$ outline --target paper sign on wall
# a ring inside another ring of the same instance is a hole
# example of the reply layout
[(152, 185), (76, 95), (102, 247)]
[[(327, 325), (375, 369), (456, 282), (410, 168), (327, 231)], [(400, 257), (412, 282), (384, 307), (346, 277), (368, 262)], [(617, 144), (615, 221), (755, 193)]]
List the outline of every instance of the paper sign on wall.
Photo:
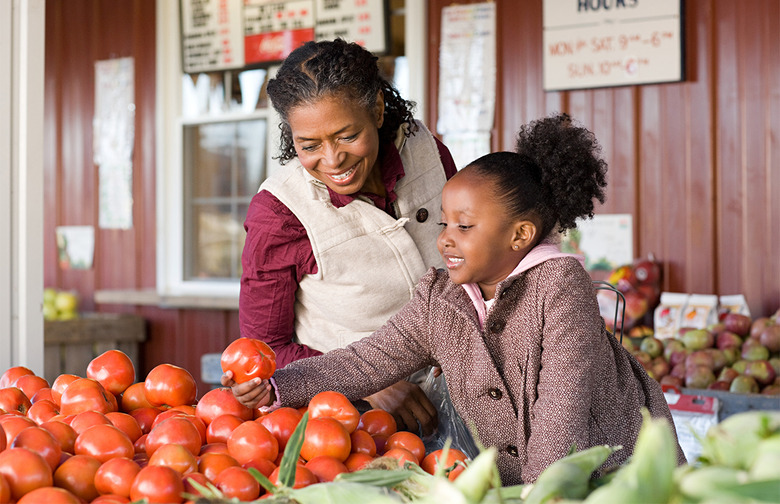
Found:
[(543, 47), (544, 89), (548, 91), (681, 81), (683, 76), (681, 0), (543, 0)]

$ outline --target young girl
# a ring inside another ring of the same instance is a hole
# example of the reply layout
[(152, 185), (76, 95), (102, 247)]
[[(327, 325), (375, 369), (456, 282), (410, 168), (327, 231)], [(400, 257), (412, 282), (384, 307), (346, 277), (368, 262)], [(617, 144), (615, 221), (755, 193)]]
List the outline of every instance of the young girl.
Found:
[(642, 421), (641, 408), (646, 406), (653, 416), (666, 417), (673, 429), (670, 412), (660, 387), (605, 329), (592, 284), (578, 257), (561, 253), (556, 242), (560, 232), (575, 227), (578, 217), (593, 217), (594, 199), (603, 201), (607, 165), (599, 156), (599, 147), (593, 135), (563, 114), (533, 122), (520, 131), (516, 153), (500, 152), (484, 156), (463, 169), (445, 184), (442, 195), (441, 230), (437, 245), (448, 270), (430, 270), (419, 282), (413, 300), (376, 333), (343, 349), (293, 363), (275, 373), (272, 384), (252, 389), (234, 386), (234, 393), (245, 404), (269, 405), (277, 398), (282, 405), (301, 406), (320, 390), (338, 390), (352, 398), (363, 397), (426, 365), (439, 365), (446, 377), (452, 400), (461, 417), (474, 424), (481, 444), (499, 448), (498, 465), (504, 485), (534, 481), (549, 464), (566, 455), (573, 444), (579, 450), (603, 444), (624, 446), (606, 461), (605, 468), (623, 462), (631, 455)]

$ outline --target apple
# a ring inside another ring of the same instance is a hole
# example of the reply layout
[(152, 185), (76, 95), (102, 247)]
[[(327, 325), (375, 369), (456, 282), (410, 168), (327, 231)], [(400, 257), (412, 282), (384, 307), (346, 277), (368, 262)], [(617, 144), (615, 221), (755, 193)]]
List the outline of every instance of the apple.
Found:
[(659, 380), (670, 373), (671, 367), (667, 361), (661, 356), (657, 356), (652, 360), (651, 365), (651, 370), (656, 380)]
[(741, 351), (739, 347), (728, 347), (721, 350), (726, 360), (727, 365), (732, 365), (737, 361), (740, 356)]
[(624, 349), (626, 349), (629, 353), (633, 353), (638, 350), (638, 349), (632, 339), (627, 337), (623, 337), (621, 343)]
[(68, 291), (58, 291), (54, 301), (54, 305), (57, 310), (61, 312), (76, 312), (78, 305), (78, 298), (76, 294), (72, 292)]
[(677, 329), (677, 339), (681, 339), (683, 335), (689, 331), (697, 329), (696, 327), (684, 326), (681, 327)]
[(773, 384), (767, 386), (762, 389), (760, 393), (763, 395), (767, 395), (776, 396), (780, 395), (780, 385), (778, 384)]
[(709, 390), (717, 390), (728, 391), (730, 387), (730, 383), (725, 381), (717, 380), (716, 381), (710, 384), (707, 388)]
[(705, 389), (716, 380), (714, 374), (710, 368), (704, 365), (695, 365), (686, 369), (685, 382), (686, 387), (690, 388)]
[(640, 350), (646, 352), (653, 358), (657, 357), (661, 355), (663, 351), (663, 343), (658, 339), (654, 337), (650, 336), (643, 339), (640, 344)]
[(714, 361), (712, 355), (704, 350), (697, 350), (688, 355), (686, 359), (685, 364), (686, 368), (690, 368), (698, 366), (704, 366), (711, 370), (715, 369), (714, 368)]
[(718, 333), (716, 337), (716, 346), (720, 349), (724, 349), (730, 347), (741, 347), (743, 341), (741, 337), (735, 333), (730, 331), (725, 330)]
[(759, 335), (759, 343), (764, 346), (772, 353), (780, 352), (780, 325), (772, 324), (764, 328)]
[(722, 350), (714, 348), (710, 348), (702, 350), (708, 353), (712, 356), (713, 364), (713, 371), (717, 373), (726, 366), (728, 362), (726, 357)]
[(733, 380), (730, 386), (729, 391), (735, 393), (741, 393), (746, 394), (750, 393), (754, 394), (759, 392), (759, 387), (757, 383), (753, 377), (742, 375), (740, 375)]
[(745, 370), (746, 370), (748, 361), (744, 359), (739, 359), (732, 364), (731, 367), (740, 374), (744, 374)]
[(774, 370), (767, 360), (756, 360), (748, 362), (744, 375), (753, 377), (760, 386), (765, 386), (771, 384), (775, 379), (776, 375)]
[(46, 304), (54, 305), (54, 302), (57, 295), (57, 289), (50, 287), (46, 287), (43, 291), (43, 303)]
[(655, 283), (659, 281), (661, 272), (658, 264), (650, 260), (643, 260), (636, 263), (633, 269), (634, 276), (638, 282), (646, 284), (651, 283)]
[(665, 349), (664, 347), (664, 354), (663, 354), (667, 361), (669, 361), (671, 356), (674, 352), (684, 351), (685, 347), (681, 341), (672, 338), (664, 340)]
[(58, 311), (53, 304), (45, 303), (42, 306), (42, 313), (45, 320), (56, 320), (58, 317)]
[(731, 312), (724, 317), (723, 322), (726, 329), (735, 333), (743, 337), (749, 334), (752, 322), (750, 318), (747, 315)]
[(683, 381), (680, 377), (669, 374), (670, 375), (663, 376), (660, 381), (660, 385), (666, 385), (671, 386), (679, 390), (679, 389), (683, 387)]
[(740, 373), (730, 367), (724, 367), (717, 376), (717, 380), (726, 382), (730, 384), (737, 376), (740, 376)]
[(649, 307), (647, 300), (638, 293), (634, 291), (629, 291), (624, 293), (625, 303), (625, 317), (627, 321), (635, 321), (643, 317), (647, 312)]
[(684, 362), (673, 366), (669, 374), (673, 376), (677, 377), (684, 381), (686, 373), (686, 367)]
[(686, 348), (693, 350), (700, 350), (706, 348), (712, 347), (714, 340), (713, 336), (707, 329), (693, 329), (687, 331), (682, 335), (681, 339)]
[(775, 357), (771, 357), (768, 361), (775, 371), (776, 375), (780, 378), (780, 357), (776, 356)]
[(741, 358), (747, 360), (768, 360), (770, 356), (768, 348), (762, 345), (758, 341), (748, 338), (743, 344), (741, 348)]
[(646, 337), (651, 337), (655, 335), (653, 329), (645, 325), (638, 325), (631, 328), (628, 333), (628, 336), (632, 338), (638, 339)]
[(754, 319), (751, 325), (749, 336), (754, 339), (758, 339), (760, 335), (764, 330), (767, 327), (771, 325), (776, 325), (772, 318), (766, 317), (760, 317), (755, 319)]
[(682, 350), (672, 352), (667, 360), (669, 361), (670, 365), (674, 367), (679, 364), (684, 364), (687, 357), (692, 351), (686, 348), (680, 349)]
[(652, 359), (652, 357), (645, 351), (640, 350), (633, 352), (633, 355), (636, 359), (645, 369), (649, 369)]

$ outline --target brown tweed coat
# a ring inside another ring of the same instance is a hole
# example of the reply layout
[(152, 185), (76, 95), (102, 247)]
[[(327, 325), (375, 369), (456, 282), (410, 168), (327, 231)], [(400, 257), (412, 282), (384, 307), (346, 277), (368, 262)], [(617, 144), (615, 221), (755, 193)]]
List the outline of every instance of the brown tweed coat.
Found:
[[(475, 308), (463, 288), (451, 282), (447, 272), (430, 270), (418, 283), (413, 299), (373, 335), (324, 355), (294, 362), (274, 374), (282, 405), (300, 407), (322, 390), (339, 390), (353, 400), (369, 395), (428, 365), (442, 366), (454, 406), (465, 420), (474, 422), (481, 444), (499, 448), (498, 465), (504, 485), (533, 482), (548, 465), (565, 455), (573, 444), (578, 450), (601, 444), (624, 446), (606, 461), (604, 468), (624, 461), (631, 455), (642, 420), (641, 407), (647, 407), (653, 417), (665, 417), (674, 430), (669, 408), (659, 385), (649, 377), (639, 363), (605, 330), (589, 275), (575, 258), (553, 258), (497, 285), (497, 299), (487, 315), (484, 331), (480, 329)], [(678, 448), (678, 459), (684, 463), (683, 451)]]

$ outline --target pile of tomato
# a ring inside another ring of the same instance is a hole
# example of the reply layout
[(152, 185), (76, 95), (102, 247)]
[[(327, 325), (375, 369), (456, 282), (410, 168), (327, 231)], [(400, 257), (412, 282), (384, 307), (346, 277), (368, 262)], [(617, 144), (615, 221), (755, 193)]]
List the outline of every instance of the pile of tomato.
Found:
[[(215, 388), (197, 399), (196, 381), (186, 369), (170, 364), (162, 364), (151, 370), (143, 381), (136, 382), (133, 363), (123, 352), (111, 349), (91, 361), (84, 377), (68, 374), (59, 375), (51, 384), (25, 367), (11, 367), (0, 376), (0, 503), (99, 504), (127, 503), (145, 499), (152, 503), (180, 503), (200, 493), (196, 486), (212, 484), (227, 497), (247, 501), (258, 499), (266, 492), (249, 470), (253, 467), (277, 485), (279, 464), (288, 440), (306, 411), (309, 415), (295, 477), (294, 488), (330, 481), (339, 473), (357, 471), (379, 456), (395, 457), (402, 464), (409, 460), (433, 474), (437, 462), (446, 468), (467, 457), (452, 448), (447, 461), (438, 461), (440, 450), (426, 454), (423, 441), (412, 432), (398, 431), (392, 414), (376, 409), (361, 413), (341, 393), (330, 391), (315, 396), (306, 407), (298, 409), (282, 407), (266, 414), (241, 405), (228, 388)], [(453, 480), (463, 467), (457, 467), (449, 476)]]

